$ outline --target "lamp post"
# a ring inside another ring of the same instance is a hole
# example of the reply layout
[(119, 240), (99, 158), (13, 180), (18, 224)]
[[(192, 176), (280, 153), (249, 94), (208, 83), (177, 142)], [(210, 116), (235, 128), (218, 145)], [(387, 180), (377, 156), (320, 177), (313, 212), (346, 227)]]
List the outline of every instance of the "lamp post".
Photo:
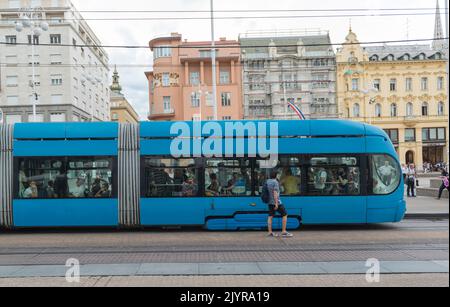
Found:
[(218, 115), (217, 94), (217, 82), (216, 69), (217, 71), (216, 62), (216, 52), (215, 43), (214, 22), (214, 0), (210, 0), (211, 8), (211, 26), (212, 48), (211, 52), (212, 68), (212, 81), (213, 93), (214, 115), (214, 120), (218, 120)]
[(30, 42), (32, 46), (32, 53), (31, 57), (32, 67), (32, 83), (31, 85), (33, 93), (33, 122), (37, 122), (36, 113), (36, 107), (39, 97), (36, 90), (35, 73), (35, 38), (38, 38), (41, 34), (49, 29), (49, 24), (43, 20), (44, 16), (44, 10), (40, 7), (36, 7), (32, 8), (24, 8), (20, 10), (18, 14), (19, 19), (16, 23), (16, 31), (20, 33), (25, 29), (29, 29), (31, 34), (30, 37)]

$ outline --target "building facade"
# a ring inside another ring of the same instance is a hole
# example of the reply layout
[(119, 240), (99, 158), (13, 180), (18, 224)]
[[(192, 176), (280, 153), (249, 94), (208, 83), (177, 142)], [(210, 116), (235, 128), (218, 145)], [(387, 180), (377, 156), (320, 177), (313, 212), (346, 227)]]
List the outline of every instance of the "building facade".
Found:
[(295, 32), (285, 33), (258, 32), (242, 34), (239, 39), (242, 51), (244, 119), (294, 119), (298, 117), (288, 106), (287, 102), (291, 102), (298, 106), (308, 119), (338, 118), (336, 99), (336, 70), (335, 55), (328, 32), (317, 30), (307, 30)]
[(355, 33), (350, 30), (346, 39), (346, 43), (337, 53), (337, 92), (339, 108), (342, 118), (369, 123), (378, 126), (386, 131), (396, 148), (402, 163), (415, 163), (421, 169), (425, 161), (435, 164), (441, 162), (448, 162), (448, 93), (446, 67), (447, 59), (446, 52), (442, 44), (424, 45), (393, 45), (373, 46), (364, 48), (360, 45)]
[[(164, 120), (168, 121), (187, 120), (214, 120), (213, 78), (212, 77), (211, 42), (193, 42), (183, 41), (181, 34), (173, 33), (169, 36), (157, 38), (150, 41), (149, 45), (154, 57), (153, 71), (145, 73), (149, 83), (149, 101), (150, 111), (148, 116), (149, 120)], [(217, 120), (237, 120), (243, 118), (242, 105), (242, 89), (240, 62), (240, 51), (237, 41), (232, 41), (222, 38), (216, 44)]]
[(20, 33), (16, 31), (15, 24), (18, 19), (18, 9), (28, 7), (42, 7), (43, 19), (50, 24), (49, 30), (38, 37), (34, 37), (35, 51), (34, 61), (35, 65), (35, 86), (38, 97), (37, 104), (36, 121), (56, 122), (63, 121), (106, 121), (110, 119), (110, 94), (108, 86), (109, 73), (107, 53), (100, 47), (101, 43), (89, 26), (69, 0), (1, 0), (0, 8), (0, 107), (3, 111), (6, 123), (33, 122), (32, 108), (34, 97), (32, 87), (32, 61), (31, 30), (26, 28)]
[(133, 123), (135, 124), (139, 122), (139, 116), (132, 106), (121, 92), (122, 88), (119, 81), (119, 75), (116, 68), (113, 74), (113, 82), (110, 87), (111, 93), (111, 121), (115, 122), (124, 123)]

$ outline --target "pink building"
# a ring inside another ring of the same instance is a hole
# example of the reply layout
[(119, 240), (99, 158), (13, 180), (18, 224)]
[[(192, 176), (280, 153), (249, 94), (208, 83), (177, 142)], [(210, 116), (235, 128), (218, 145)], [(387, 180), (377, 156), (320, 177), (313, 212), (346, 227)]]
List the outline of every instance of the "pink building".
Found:
[[(211, 120), (214, 118), (213, 87), (211, 52), (211, 42), (193, 42), (183, 41), (181, 34), (172, 33), (170, 37), (162, 37), (151, 40), (149, 45), (154, 57), (153, 71), (146, 73), (149, 83), (149, 102), (150, 110), (148, 120), (167, 121), (190, 121), (194, 119)], [(217, 107), (218, 115), (218, 120), (237, 120), (243, 118), (242, 90), (242, 78), (240, 66), (240, 51), (238, 41), (230, 41), (223, 38), (216, 42)]]

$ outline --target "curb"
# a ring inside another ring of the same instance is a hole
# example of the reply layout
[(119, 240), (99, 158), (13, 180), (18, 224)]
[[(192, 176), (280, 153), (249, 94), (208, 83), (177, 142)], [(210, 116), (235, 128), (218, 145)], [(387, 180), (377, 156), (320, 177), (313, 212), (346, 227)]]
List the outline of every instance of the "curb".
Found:
[(404, 218), (405, 219), (435, 219), (433, 220), (442, 219), (449, 219), (449, 213), (412, 213), (410, 214), (406, 214)]

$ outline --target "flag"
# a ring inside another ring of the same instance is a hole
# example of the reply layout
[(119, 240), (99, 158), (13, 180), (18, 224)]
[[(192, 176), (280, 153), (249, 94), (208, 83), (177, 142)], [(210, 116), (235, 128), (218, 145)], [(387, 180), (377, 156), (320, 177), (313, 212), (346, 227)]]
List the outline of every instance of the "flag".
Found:
[(293, 103), (288, 100), (288, 104), (295, 113), (299, 116), (300, 120), (306, 120), (306, 118), (303, 113), (300, 109), (299, 107), (298, 107)]

